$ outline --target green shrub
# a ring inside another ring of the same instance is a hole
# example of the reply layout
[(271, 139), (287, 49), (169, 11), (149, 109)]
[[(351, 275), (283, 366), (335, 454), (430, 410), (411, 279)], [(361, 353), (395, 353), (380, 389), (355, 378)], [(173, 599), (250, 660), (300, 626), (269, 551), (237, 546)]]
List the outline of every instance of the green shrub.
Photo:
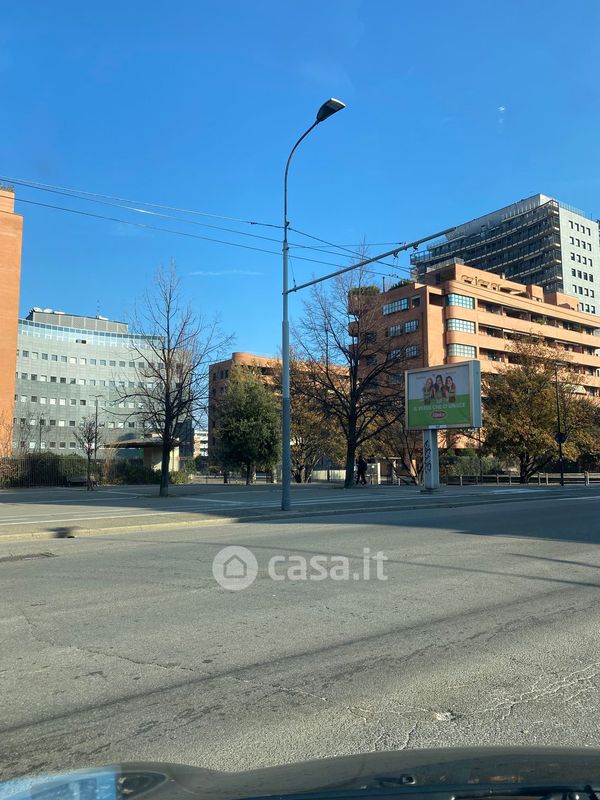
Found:
[(155, 471), (150, 468), (139, 463), (133, 463), (126, 461), (114, 461), (108, 470), (107, 478), (107, 482), (121, 485), (126, 484), (154, 484), (160, 482), (160, 472)]
[(171, 484), (185, 484), (189, 483), (191, 478), (191, 474), (187, 472), (180, 471), (176, 472), (169, 472), (169, 480)]
[(194, 457), (188, 457), (180, 459), (180, 464), (179, 471), (188, 475), (192, 474), (196, 472), (196, 463)]

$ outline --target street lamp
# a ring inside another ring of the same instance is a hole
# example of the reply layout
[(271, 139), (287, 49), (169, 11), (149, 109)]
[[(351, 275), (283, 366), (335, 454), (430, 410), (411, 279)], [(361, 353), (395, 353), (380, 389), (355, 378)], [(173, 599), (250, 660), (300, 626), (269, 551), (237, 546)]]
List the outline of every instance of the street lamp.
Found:
[(345, 108), (345, 104), (335, 98), (331, 98), (319, 107), (314, 123), (302, 134), (293, 147), (287, 160), (284, 176), (284, 222), (283, 245), (283, 284), (282, 347), (282, 492), (281, 509), (286, 512), (291, 506), (291, 421), (289, 352), (288, 281), (288, 242), (287, 235), (289, 224), (287, 212), (287, 192), (289, 167), (293, 156), (299, 145), (317, 125), (324, 121), (337, 112)]
[(98, 439), (98, 398), (104, 398), (104, 395), (98, 394), (94, 395), (95, 401), (95, 417), (94, 440), (94, 455), (96, 470), (97, 472), (97, 461)]
[(556, 400), (557, 422), (557, 432), (555, 436), (555, 440), (558, 445), (560, 473), (560, 485), (564, 487), (564, 463), (562, 446), (567, 441), (567, 435), (566, 431), (562, 431), (561, 424), (561, 416), (558, 379), (558, 371), (559, 363), (555, 362), (554, 366), (555, 370), (555, 384)]

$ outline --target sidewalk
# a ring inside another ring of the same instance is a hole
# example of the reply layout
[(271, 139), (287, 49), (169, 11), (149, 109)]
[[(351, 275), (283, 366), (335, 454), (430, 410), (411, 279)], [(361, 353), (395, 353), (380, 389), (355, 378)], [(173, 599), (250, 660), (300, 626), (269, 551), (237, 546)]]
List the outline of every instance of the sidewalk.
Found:
[(389, 511), (405, 512), (419, 510), (559, 499), (576, 495), (586, 499), (600, 499), (600, 487), (490, 486), (444, 487), (433, 493), (421, 492), (418, 487), (396, 486), (366, 486), (345, 490), (339, 487), (307, 485), (293, 486), (292, 511), (280, 512), (280, 488), (276, 485), (244, 486), (207, 486), (192, 484), (184, 486), (174, 486), (168, 498), (158, 498), (156, 486), (103, 487), (94, 492), (77, 489), (56, 488), (0, 490), (0, 543), (14, 540), (64, 538), (177, 528), (199, 527), (278, 519), (282, 520)]

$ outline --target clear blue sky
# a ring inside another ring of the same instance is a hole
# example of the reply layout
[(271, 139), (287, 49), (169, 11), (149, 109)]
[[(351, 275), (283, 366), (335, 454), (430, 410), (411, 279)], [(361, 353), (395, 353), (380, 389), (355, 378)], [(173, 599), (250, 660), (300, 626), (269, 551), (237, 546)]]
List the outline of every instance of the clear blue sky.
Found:
[[(404, 241), (425, 235), (542, 190), (600, 217), (600, 79), (600, 3), (596, 0), (464, 0), (421, 2), (402, 0), (184, 0), (176, 3), (134, 0), (98, 3), (25, 0), (3, 6), (0, 30), (0, 174), (277, 224), (281, 222), (282, 172), (289, 148), (328, 96), (340, 97), (349, 107), (317, 129), (298, 151), (290, 179), (290, 218), (294, 227), (340, 243)], [(132, 301), (150, 281), (156, 266), (175, 258), (192, 302), (200, 310), (220, 313), (224, 327), (236, 335), (235, 349), (275, 354), (280, 336), (280, 259), (275, 256), (20, 204), (25, 221), (21, 310), (37, 305), (84, 313), (127, 318)], [(65, 198), (19, 188), (18, 196), (130, 219), (137, 218), (113, 208), (85, 206)], [(298, 282), (329, 268), (295, 260), (292, 265)], [(173, 223), (180, 229), (238, 242), (245, 238)], [(248, 232), (278, 237), (277, 229), (236, 226)], [(248, 239), (247, 243), (279, 251), (277, 243)]]

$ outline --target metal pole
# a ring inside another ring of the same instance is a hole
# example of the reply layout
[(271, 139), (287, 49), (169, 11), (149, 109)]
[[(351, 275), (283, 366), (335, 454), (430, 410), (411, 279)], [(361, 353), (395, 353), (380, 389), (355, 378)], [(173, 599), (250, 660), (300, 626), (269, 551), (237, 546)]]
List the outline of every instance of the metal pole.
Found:
[(97, 473), (97, 460), (98, 438), (98, 399), (96, 396), (95, 401), (95, 418), (94, 441), (94, 450), (95, 468)]
[(293, 154), (301, 142), (316, 126), (319, 122), (314, 122), (298, 140), (291, 151), (286, 164), (284, 176), (284, 226), (282, 255), (283, 255), (282, 271), (283, 275), (282, 298), (282, 474), (281, 479), (282, 487), (281, 510), (286, 511), (291, 509), (291, 412), (290, 387), (289, 315), (288, 307), (289, 293), (288, 268), (288, 229), (289, 225), (288, 216), (288, 173)]
[(557, 419), (557, 440), (559, 452), (560, 480), (560, 485), (564, 487), (564, 467), (562, 443), (561, 418), (558, 382), (558, 363), (555, 363), (555, 385), (556, 397)]

